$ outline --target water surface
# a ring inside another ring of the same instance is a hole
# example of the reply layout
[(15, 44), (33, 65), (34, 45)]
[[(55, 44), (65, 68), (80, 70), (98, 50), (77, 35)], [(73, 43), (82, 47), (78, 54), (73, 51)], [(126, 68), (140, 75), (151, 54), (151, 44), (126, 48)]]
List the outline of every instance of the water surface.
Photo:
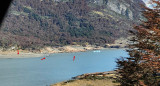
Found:
[[(48, 86), (51, 84), (52, 84), (66, 80), (68, 80), (75, 76), (86, 73), (101, 72), (114, 70), (116, 68), (116, 64), (115, 62), (116, 58), (120, 57), (121, 56), (127, 56), (127, 51), (126, 53), (124, 49), (108, 49), (104, 50), (101, 50), (97, 52), (91, 51), (86, 52), (70, 53), (63, 53), (53, 54), (45, 58), (47, 59), (43, 60), (40, 60), (44, 57), (35, 58), (31, 58), (11, 59), (0, 59), (0, 86)], [(75, 56), (75, 60), (73, 62), (73, 56)]]

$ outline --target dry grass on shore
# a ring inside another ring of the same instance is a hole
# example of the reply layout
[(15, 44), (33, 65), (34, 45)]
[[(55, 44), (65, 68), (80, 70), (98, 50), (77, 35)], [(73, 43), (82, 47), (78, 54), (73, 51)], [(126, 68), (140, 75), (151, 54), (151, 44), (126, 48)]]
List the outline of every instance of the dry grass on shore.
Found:
[(115, 71), (110, 71), (106, 72), (101, 72), (93, 73), (83, 74), (72, 78), (75, 78), (72, 80), (70, 80), (62, 82), (52, 85), (50, 86), (116, 86), (120, 85), (117, 81), (116, 83), (116, 78), (117, 72)]
[(107, 79), (97, 80), (93, 80), (84, 79), (80, 80), (75, 80), (68, 82), (66, 82), (58, 83), (50, 86), (118, 86), (119, 84), (120, 83), (115, 83), (113, 79)]

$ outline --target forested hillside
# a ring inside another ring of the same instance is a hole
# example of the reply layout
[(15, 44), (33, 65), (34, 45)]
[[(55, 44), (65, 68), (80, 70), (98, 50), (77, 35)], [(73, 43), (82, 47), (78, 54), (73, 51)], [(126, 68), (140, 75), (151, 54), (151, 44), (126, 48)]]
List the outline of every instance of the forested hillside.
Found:
[(142, 9), (139, 4), (145, 4), (140, 0), (14, 0), (5, 19), (1, 28), (0, 37), (0, 46), (5, 47), (18, 46), (23, 49), (30, 48), (34, 49), (39, 48), (45, 46), (61, 46), (71, 44), (87, 44), (85, 43), (100, 45), (107, 43), (113, 43), (115, 39), (122, 37), (126, 37), (128, 32), (132, 28), (132, 24), (138, 24), (140, 18), (142, 17), (140, 12)]

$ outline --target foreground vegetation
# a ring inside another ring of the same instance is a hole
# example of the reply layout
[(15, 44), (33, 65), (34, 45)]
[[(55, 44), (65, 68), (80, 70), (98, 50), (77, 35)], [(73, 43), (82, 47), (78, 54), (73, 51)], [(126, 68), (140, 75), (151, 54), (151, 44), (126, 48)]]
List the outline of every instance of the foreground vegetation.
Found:
[(143, 15), (146, 19), (146, 21), (142, 21), (142, 24), (139, 25), (134, 27), (134, 29), (138, 32), (131, 32), (136, 36), (131, 39), (132, 43), (132, 44), (129, 45), (129, 49), (127, 50), (129, 53), (130, 57), (122, 58), (117, 60), (118, 65), (119, 75), (120, 77), (118, 78), (121, 85), (122, 86), (160, 86), (160, 1), (158, 0), (151, 0), (153, 8), (154, 9), (149, 8), (144, 6), (145, 10), (144, 12), (143, 10)]

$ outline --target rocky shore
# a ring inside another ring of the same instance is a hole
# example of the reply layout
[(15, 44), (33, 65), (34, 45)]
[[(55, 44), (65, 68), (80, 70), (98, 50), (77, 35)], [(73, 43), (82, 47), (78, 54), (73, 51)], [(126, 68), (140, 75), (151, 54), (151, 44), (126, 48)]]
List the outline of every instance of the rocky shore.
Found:
[(71, 45), (61, 46), (53, 47), (47, 46), (38, 50), (23, 50), (21, 49), (19, 50), (20, 54), (17, 54), (17, 50), (18, 48), (14, 46), (13, 46), (9, 48), (4, 50), (1, 47), (0, 50), (0, 58), (22, 58), (37, 57), (42, 57), (50, 55), (48, 54), (59, 53), (65, 53), (80, 52), (84, 52), (90, 50), (98, 50), (112, 48), (126, 48), (128, 43), (129, 43), (128, 38), (124, 39), (125, 38), (121, 38), (117, 40), (114, 40), (116, 41), (112, 44), (96, 45), (84, 45), (86, 46), (78, 45)]
[(86, 79), (96, 77), (104, 77), (116, 79), (117, 71), (106, 71), (108, 72), (103, 72), (89, 73), (84, 74), (71, 78), (74, 79)]
[(124, 48), (122, 47), (117, 47), (118, 45), (113, 46), (109, 47), (105, 47), (90, 45), (83, 47), (85, 46), (75, 45), (67, 45), (69, 46), (57, 47), (45, 47), (39, 50), (35, 50), (31, 51), (27, 50), (21, 50), (20, 48), (19, 53), (20, 54), (17, 54), (17, 50), (12, 49), (14, 50), (12, 50), (0, 51), (0, 58), (22, 58), (37, 57), (42, 57), (50, 55), (48, 54), (59, 53), (66, 53), (79, 52), (83, 52), (91, 50), (101, 50), (103, 49), (114, 48), (112, 49), (117, 48)]
[(84, 52), (90, 50), (97, 50), (111, 48), (127, 48), (127, 46), (129, 43), (129, 41), (128, 41), (130, 37), (126, 38), (121, 38), (117, 40), (114, 40), (116, 41), (112, 44), (97, 45), (84, 45), (86, 46), (78, 45), (69, 45), (63, 46), (59, 47), (61, 46), (55, 47), (46, 47), (40, 50), (40, 53), (61, 53), (68, 52), (66, 53), (77, 52)]

